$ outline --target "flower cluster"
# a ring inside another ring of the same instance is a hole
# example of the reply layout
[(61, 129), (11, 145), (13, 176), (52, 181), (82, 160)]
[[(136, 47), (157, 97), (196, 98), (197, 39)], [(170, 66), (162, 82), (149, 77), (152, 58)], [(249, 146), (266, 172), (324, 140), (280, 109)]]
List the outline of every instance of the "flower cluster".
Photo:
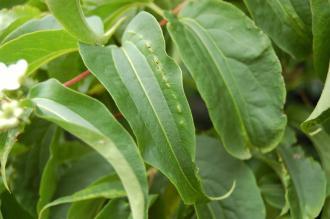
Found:
[(22, 81), (26, 72), (28, 67), (28, 63), (24, 60), (20, 60), (15, 64), (7, 66), (0, 62), (0, 131), (9, 129), (18, 126), (21, 117), (24, 111), (22, 107), (20, 106), (20, 102), (16, 100), (13, 100), (7, 97), (5, 93), (7, 91), (13, 91), (17, 90), (21, 87)]

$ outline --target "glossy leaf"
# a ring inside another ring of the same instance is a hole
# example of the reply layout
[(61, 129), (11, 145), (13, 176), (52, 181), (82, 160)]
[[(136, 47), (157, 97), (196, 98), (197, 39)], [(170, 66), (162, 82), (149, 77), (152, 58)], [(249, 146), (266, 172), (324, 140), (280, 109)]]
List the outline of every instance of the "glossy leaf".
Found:
[(330, 134), (330, 73), (329, 71), (324, 87), (322, 94), (317, 104), (317, 105), (312, 113), (309, 117), (301, 126), (304, 132), (305, 132), (312, 136), (322, 131), (323, 130), (329, 134)]
[(330, 57), (330, 42), (328, 41), (330, 34), (330, 29), (328, 28), (330, 25), (330, 2), (323, 0), (311, 0), (311, 4), (313, 21), (313, 39), (314, 67), (317, 74), (322, 77), (325, 78), (329, 65)]
[(121, 199), (115, 199), (110, 201), (96, 217), (95, 219), (128, 219), (129, 217), (129, 208), (128, 204), (125, 200)]
[(196, 168), (194, 163), (195, 151), (194, 127), (190, 110), (183, 90), (181, 70), (165, 52), (164, 40), (158, 23), (150, 14), (142, 12), (132, 21), (125, 31), (122, 41), (122, 47), (113, 46), (105, 47), (81, 45), (80, 52), (87, 67), (100, 81), (110, 93), (120, 110), (131, 126), (137, 139), (138, 144), (146, 162), (159, 169), (176, 187), (185, 202), (191, 204), (203, 197), (199, 180), (196, 174)]
[[(310, 54), (312, 45), (312, 37), (308, 26), (304, 22), (306, 15), (302, 18), (298, 16), (303, 12), (297, 9), (297, 0), (286, 0), (282, 1), (276, 0), (244, 0), (244, 1), (257, 25), (263, 29), (281, 49), (288, 53), (293, 57), (297, 59), (301, 59), (305, 58)], [(308, 4), (308, 1), (304, 1), (300, 0), (299, 4)], [(303, 7), (309, 7), (307, 5)]]
[(290, 0), (291, 3), (296, 12), (299, 17), (304, 23), (306, 27), (310, 32), (311, 30), (312, 22), (312, 18), (311, 5), (309, 0)]
[[(99, 1), (101, 2), (95, 4), (94, 6), (90, 6), (92, 9), (87, 12), (91, 15), (96, 15), (100, 17), (104, 22), (105, 26), (107, 29), (111, 27), (119, 17), (123, 16), (130, 10), (135, 9), (142, 6), (147, 5), (147, 3), (151, 2), (151, 0), (124, 0), (126, 1), (120, 0), (113, 0), (111, 1)], [(93, 1), (89, 3), (93, 5)]]
[(62, 29), (62, 28), (58, 23), (53, 16), (49, 15), (39, 19), (32, 19), (24, 24), (17, 28), (5, 37), (5, 39), (3, 39), (2, 43), (12, 40), (20, 36), (25, 34), (30, 33), (37, 31), (44, 30), (49, 30)]
[[(69, 143), (52, 145), (57, 149), (52, 151), (51, 157), (46, 166), (43, 172), (42, 179), (39, 192), (40, 196), (37, 207), (38, 207), (38, 212), (48, 204), (63, 197), (69, 197), (89, 187), (98, 182), (108, 175), (114, 175), (115, 173), (112, 167), (98, 154), (87, 147), (83, 144), (73, 143)], [(67, 218), (69, 211), (69, 207), (75, 205), (70, 203), (60, 205), (43, 211), (43, 218)], [(88, 200), (85, 202), (91, 202), (95, 204), (94, 199), (92, 200)], [(98, 198), (103, 200), (105, 198)]]
[(30, 93), (30, 97), (37, 107), (39, 116), (47, 120), (52, 121), (78, 137), (97, 151), (105, 159), (113, 166), (122, 182), (129, 199), (134, 219), (142, 219), (146, 218), (147, 201), (147, 187), (145, 167), (133, 140), (130, 136), (118, 123), (104, 105), (93, 99), (70, 90), (66, 88), (58, 82), (54, 80), (50, 80), (40, 84), (32, 89)]
[(303, 219), (316, 218), (320, 213), (326, 197), (326, 178), (324, 172), (319, 164), (311, 158), (305, 158), (301, 148), (297, 147), (290, 147), (287, 145), (282, 145), (278, 150), (280, 155), (285, 163), (287, 170), (290, 176), (290, 181), (288, 189), (289, 192), (288, 195), (290, 207), (290, 211), (292, 219)]
[(195, 80), (197, 87), (207, 106), (213, 124), (228, 152), (234, 156), (244, 160), (251, 157), (251, 149), (259, 150), (263, 152), (268, 152), (274, 149), (282, 138), (286, 122), (286, 118), (282, 111), (285, 98), (285, 90), (279, 62), (272, 48), (269, 40), (253, 23), (249, 18), (231, 4), (215, 0), (209, 1), (199, 1), (189, 3), (180, 14), (178, 19), (168, 15), (169, 20), (168, 29), (178, 49), (184, 63)]
[(253, 173), (243, 162), (232, 157), (227, 153), (218, 140), (205, 136), (199, 136), (197, 139), (197, 159), (196, 161), (200, 170), (202, 181), (208, 193), (223, 194), (231, 185), (233, 181), (236, 181), (236, 185), (232, 194), (227, 199), (220, 201), (216, 201), (206, 204), (199, 204), (195, 205), (197, 213), (199, 219), (240, 219), (245, 218), (264, 219), (266, 211), (262, 198)]
[(71, 203), (81, 201), (99, 198), (101, 197), (109, 199), (122, 197), (126, 195), (126, 194), (122, 187), (119, 180), (113, 179), (105, 179), (100, 182), (98, 182), (90, 186), (85, 189), (78, 192), (70, 196), (62, 197), (53, 201), (50, 203), (44, 206), (40, 213), (39, 219), (40, 218), (44, 218), (42, 217), (43, 211), (44, 211), (48, 208), (67, 203)]
[(77, 50), (77, 41), (67, 33), (62, 30), (46, 30), (44, 31), (40, 31), (27, 34), (19, 37), (0, 46), (0, 58), (1, 62), (8, 64), (16, 63), (17, 60), (24, 59), (29, 63), (29, 68), (27, 73), (30, 74), (47, 62), (60, 56)]
[(81, 41), (86, 43), (97, 44), (102, 44), (106, 42), (103, 36), (103, 26), (102, 21), (95, 17), (95, 22), (93, 25), (89, 25), (89, 24), (84, 16), (80, 3), (80, 0), (46, 0), (47, 5), (53, 14), (64, 27), (68, 32)]
[(18, 135), (21, 133), (21, 130), (17, 129), (13, 129), (13, 130), (8, 131), (6, 136), (6, 140), (4, 142), (4, 136), (0, 136), (2, 137), (1, 146), (1, 175), (3, 182), (4, 186), (8, 191), (10, 190), (9, 187), (7, 179), (6, 166), (8, 159), (10, 153), (13, 147), (17, 140)]
[(40, 16), (40, 11), (36, 8), (29, 6), (25, 6), (19, 5), (21, 6), (17, 6), (10, 9), (4, 9), (0, 11), (0, 42), (9, 34), (21, 25), (33, 18)]
[(320, 132), (312, 136), (310, 136), (311, 141), (313, 142), (316, 149), (318, 153), (319, 154), (323, 169), (326, 175), (327, 179), (327, 196), (330, 196), (330, 150), (330, 135), (327, 133), (323, 131)]

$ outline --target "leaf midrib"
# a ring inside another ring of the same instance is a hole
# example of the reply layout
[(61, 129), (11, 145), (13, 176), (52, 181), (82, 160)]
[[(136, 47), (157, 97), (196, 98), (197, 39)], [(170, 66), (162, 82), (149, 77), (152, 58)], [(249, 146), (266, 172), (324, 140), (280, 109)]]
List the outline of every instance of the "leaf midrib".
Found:
[(175, 153), (171, 145), (170, 141), (162, 124), (157, 112), (154, 107), (152, 102), (144, 86), (142, 81), (138, 74), (132, 61), (128, 55), (127, 52), (123, 46), (122, 48), (121, 48), (131, 67), (134, 73), (134, 74), (138, 81), (140, 86), (142, 89), (153, 111), (155, 116), (158, 121), (158, 123), (161, 128), (163, 135), (164, 136), (166, 140), (170, 150), (175, 160), (180, 171), (185, 178), (185, 181), (190, 185), (191, 189), (197, 192), (197, 190), (193, 187), (188, 178), (183, 170), (179, 161), (177, 158)]
[[(250, 141), (250, 137), (248, 133), (242, 118), (241, 113), (237, 104), (237, 100), (236, 99), (232, 93), (227, 82), (222, 75), (223, 75), (222, 71), (218, 64), (211, 53), (210, 54), (209, 49), (207, 49), (207, 51), (209, 55), (212, 59), (212, 62), (216, 64), (215, 65), (218, 70), (221, 74), (219, 74), (222, 78), (224, 82), (225, 87), (226, 87), (231, 98), (236, 112), (244, 132), (245, 136), (247, 136), (248, 139), (244, 139), (248, 141), (249, 145), (253, 145), (252, 144)], [(202, 26), (196, 21), (190, 18), (186, 17), (183, 20), (185, 19), (195, 23), (201, 28), (214, 45), (217, 50), (223, 57), (225, 57), (221, 51), (216, 44), (212, 39), (212, 38)], [(200, 34), (190, 27), (189, 23), (183, 21), (183, 23), (187, 24), (186, 27), (189, 27), (190, 30), (195, 33), (195, 34), (203, 45), (204, 45), (205, 48), (208, 48), (207, 44), (204, 41), (200, 36)], [(244, 99), (240, 93), (239, 88), (238, 91), (242, 100), (244, 101)], [(227, 63), (227, 62), (226, 58), (224, 58), (225, 62)]]

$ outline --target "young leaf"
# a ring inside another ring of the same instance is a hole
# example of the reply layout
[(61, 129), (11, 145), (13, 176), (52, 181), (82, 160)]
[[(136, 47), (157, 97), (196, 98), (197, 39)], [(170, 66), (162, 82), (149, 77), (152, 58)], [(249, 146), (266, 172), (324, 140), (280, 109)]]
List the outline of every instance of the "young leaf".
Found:
[(126, 194), (120, 183), (121, 182), (117, 179), (113, 179), (109, 178), (110, 179), (104, 179), (100, 182), (98, 182), (89, 186), (83, 190), (80, 191), (70, 196), (63, 197), (59, 198), (44, 206), (40, 213), (39, 218), (43, 218), (42, 215), (44, 211), (51, 207), (67, 203), (70, 203), (82, 201), (94, 199), (102, 197), (108, 199), (123, 197), (126, 195)]
[(33, 19), (29, 21), (17, 28), (5, 37), (1, 43), (5, 43), (6, 42), (14, 39), (20, 36), (25, 34), (42, 30), (51, 30), (62, 29), (62, 28), (58, 23), (54, 17), (50, 15), (49, 15), (39, 19)]
[(89, 25), (89, 24), (84, 16), (80, 3), (80, 0), (46, 0), (47, 5), (53, 14), (64, 27), (66, 30), (80, 41), (87, 43), (94, 44), (101, 44), (105, 43), (103, 34), (103, 25), (102, 21), (96, 18), (94, 25)]
[(311, 0), (311, 4), (313, 21), (313, 39), (314, 67), (317, 74), (322, 77), (325, 78), (328, 69), (330, 58), (330, 44), (329, 40), (330, 32), (330, 28), (328, 28), (330, 25), (330, 2), (323, 0)]
[(44, 30), (23, 35), (0, 46), (0, 60), (6, 64), (10, 64), (15, 62), (20, 59), (25, 59), (29, 64), (29, 68), (27, 74), (30, 74), (44, 64), (64, 54), (72, 52), (77, 50), (77, 41), (67, 33), (62, 30)]
[[(96, 15), (100, 17), (104, 22), (104, 24), (107, 29), (111, 27), (119, 17), (123, 16), (125, 13), (132, 9), (143, 6), (152, 1), (153, 0), (124, 0), (126, 1), (120, 0), (113, 0), (111, 1), (100, 1), (100, 3), (96, 5), (89, 11), (87, 12), (91, 15)], [(91, 1), (90, 4), (92, 3)]]
[(134, 132), (140, 148), (146, 162), (159, 169), (176, 187), (186, 204), (191, 204), (204, 197), (201, 189), (194, 162), (195, 156), (195, 130), (190, 110), (183, 90), (181, 70), (165, 52), (165, 45), (161, 30), (156, 19), (147, 13), (142, 12), (133, 19), (126, 30), (122, 40), (122, 47), (112, 46), (107, 47), (80, 45), (80, 52), (87, 67), (100, 81), (110, 93), (120, 110), (128, 121)]
[(319, 164), (311, 158), (305, 158), (301, 148), (297, 147), (291, 147), (287, 145), (281, 145), (278, 150), (278, 151), (286, 166), (288, 172), (290, 176), (290, 181), (288, 189), (288, 195), (290, 207), (290, 211), (292, 219), (303, 219), (316, 218), (319, 214), (321, 210), (325, 200), (326, 196), (326, 178), (324, 172)]
[(40, 11), (36, 8), (30, 6), (24, 5), (26, 6), (19, 5), (21, 6), (17, 6), (10, 9), (4, 9), (0, 11), (0, 42), (9, 34), (21, 25), (31, 19), (39, 16), (40, 15)]
[(209, 193), (223, 194), (232, 183), (234, 181), (236, 181), (236, 186), (232, 194), (227, 199), (220, 201), (215, 201), (205, 204), (196, 204), (195, 206), (197, 213), (199, 219), (240, 219), (245, 218), (264, 219), (266, 215), (265, 207), (253, 173), (243, 162), (232, 157), (227, 153), (218, 140), (205, 136), (199, 136), (197, 139), (197, 157), (196, 162), (199, 168), (203, 184)]
[(129, 217), (129, 207), (126, 201), (122, 199), (114, 199), (109, 202), (95, 218), (96, 219), (128, 219)]
[(249, 18), (231, 4), (215, 0), (209, 1), (195, 1), (187, 5), (181, 13), (178, 19), (168, 15), (169, 20), (168, 29), (170, 34), (178, 48), (184, 62), (193, 77), (209, 111), (211, 119), (227, 151), (234, 156), (241, 159), (247, 159), (251, 157), (250, 149), (256, 149), (266, 153), (273, 150), (278, 144), (282, 137), (286, 123), (286, 117), (282, 111), (285, 98), (285, 91), (280, 64), (272, 48), (269, 40), (253, 23)]
[(115, 119), (103, 104), (93, 99), (66, 88), (54, 79), (49, 81), (39, 84), (32, 89), (29, 96), (38, 109), (37, 114), (40, 117), (53, 122), (75, 135), (88, 144), (107, 160), (114, 168), (122, 182), (128, 196), (133, 214), (133, 219), (143, 219), (147, 217), (147, 184), (145, 167), (133, 140), (129, 134), (125, 130)]
[[(275, 0), (244, 0), (244, 1), (256, 23), (259, 26), (264, 30), (281, 49), (288, 53), (293, 57), (297, 59), (301, 59), (305, 58), (310, 54), (312, 45), (312, 36), (308, 26), (307, 27), (297, 11), (297, 3), (293, 4), (292, 2), (296, 2), (298, 0), (291, 0), (291, 2), (288, 0), (283, 1)], [(304, 3), (308, 5), (308, 1), (302, 1), (300, 0), (300, 4)], [(309, 7), (307, 5), (303, 7)], [(306, 14), (304, 17), (306, 20)]]
[[(6, 168), (8, 157), (13, 147), (17, 140), (18, 135), (22, 132), (21, 131), (20, 129), (13, 129), (9, 131), (8, 130), (7, 134), (2, 133), (1, 136), (1, 143), (0, 141), (1, 147), (1, 175), (3, 182), (4, 186), (8, 191), (10, 190), (9, 187), (7, 179)], [(4, 137), (6, 136), (6, 140), (3, 139), (5, 139)]]
[(302, 123), (301, 127), (303, 131), (307, 133), (312, 136), (324, 130), (326, 132), (330, 135), (330, 72), (329, 70), (328, 76), (325, 83), (323, 91), (315, 109), (306, 121)]

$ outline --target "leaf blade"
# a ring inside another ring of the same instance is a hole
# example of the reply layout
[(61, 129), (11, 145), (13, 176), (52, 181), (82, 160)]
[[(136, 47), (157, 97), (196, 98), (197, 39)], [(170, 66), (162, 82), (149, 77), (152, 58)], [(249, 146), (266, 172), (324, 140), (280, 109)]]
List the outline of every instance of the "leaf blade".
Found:
[(203, 197), (194, 162), (195, 151), (194, 128), (191, 113), (183, 91), (181, 70), (168, 56), (165, 52), (165, 43), (158, 22), (149, 14), (142, 12), (132, 21), (124, 33), (123, 46), (119, 48), (114, 46), (106, 47), (96, 47), (85, 45), (80, 45), (80, 52), (87, 67), (103, 84), (112, 96), (118, 107), (132, 127), (145, 160), (152, 165), (156, 167), (168, 177), (176, 187), (186, 203), (192, 203)]
[[(211, 1), (193, 2), (187, 5), (177, 19), (172, 16), (168, 15), (169, 20), (168, 29), (172, 38), (179, 49), (180, 55), (195, 81), (198, 89), (207, 106), (213, 124), (228, 152), (234, 156), (243, 159), (251, 158), (250, 148), (254, 148), (263, 152), (269, 152), (275, 148), (283, 136), (286, 118), (282, 111), (285, 98), (285, 89), (279, 62), (267, 37), (241, 12), (230, 4), (215, 0)], [(217, 11), (223, 11), (221, 17)]]
[[(31, 100), (35, 103), (39, 110), (38, 115), (43, 118), (51, 121), (64, 128), (78, 137), (88, 144), (104, 157), (114, 168), (118, 174), (128, 195), (130, 202), (134, 218), (138, 219), (142, 219), (146, 218), (147, 200), (147, 184), (145, 168), (133, 140), (129, 135), (115, 120), (106, 108), (99, 102), (65, 88), (58, 82), (54, 80), (50, 80), (40, 84), (32, 89), (30, 93)], [(81, 105), (90, 106), (87, 108), (82, 108)], [(93, 116), (97, 113), (98, 117)]]

